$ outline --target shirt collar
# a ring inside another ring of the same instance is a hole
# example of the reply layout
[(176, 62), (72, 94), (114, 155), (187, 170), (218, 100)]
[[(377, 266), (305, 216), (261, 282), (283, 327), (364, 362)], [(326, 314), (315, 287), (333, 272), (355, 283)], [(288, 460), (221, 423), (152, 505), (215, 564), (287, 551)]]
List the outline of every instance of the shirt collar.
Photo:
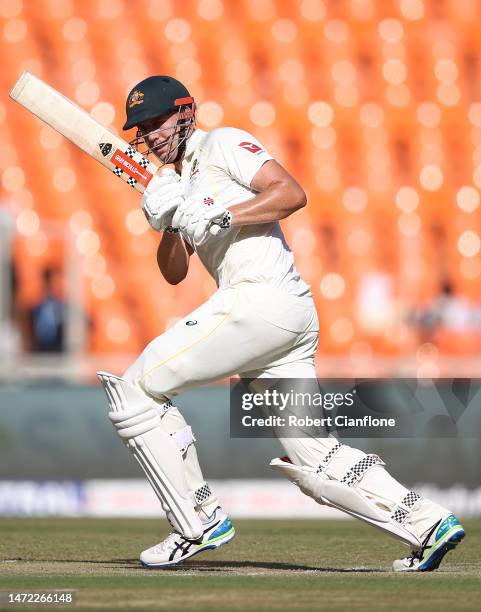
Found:
[(189, 139), (187, 143), (186, 148), (184, 159), (188, 162), (191, 160), (193, 153), (201, 140), (205, 136), (207, 132), (197, 127)]

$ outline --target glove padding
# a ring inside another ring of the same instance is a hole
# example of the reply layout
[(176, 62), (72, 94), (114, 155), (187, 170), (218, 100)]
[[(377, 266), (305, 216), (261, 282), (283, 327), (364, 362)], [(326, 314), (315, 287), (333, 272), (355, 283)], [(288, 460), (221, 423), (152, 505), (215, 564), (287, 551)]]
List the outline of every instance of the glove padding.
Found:
[[(172, 226), (179, 228), (179, 230), (189, 237), (194, 244), (201, 244), (208, 238), (210, 234), (214, 235), (218, 234), (220, 230), (230, 228), (231, 216), (229, 211), (223, 207), (214, 203), (208, 205), (193, 198), (187, 198), (177, 209), (174, 214), (172, 220)], [(215, 227), (215, 234), (211, 230)]]
[(142, 197), (142, 209), (151, 227), (155, 230), (160, 232), (172, 225), (172, 218), (176, 210), (184, 201), (184, 194), (182, 189), (180, 176), (173, 170), (166, 168), (161, 175), (157, 175), (152, 178)]

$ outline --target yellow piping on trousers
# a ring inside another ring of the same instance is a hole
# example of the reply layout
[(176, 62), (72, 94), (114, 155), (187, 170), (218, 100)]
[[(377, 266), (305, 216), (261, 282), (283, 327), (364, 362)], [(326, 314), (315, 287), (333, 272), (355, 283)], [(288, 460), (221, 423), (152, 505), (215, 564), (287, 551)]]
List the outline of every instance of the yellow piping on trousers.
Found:
[(155, 366), (151, 368), (141, 377), (141, 382), (154, 371), (164, 365), (169, 361), (177, 357), (208, 338), (210, 336), (230, 317), (231, 313), (236, 305), (240, 289), (239, 287), (236, 287), (236, 292), (230, 309), (218, 324), (204, 336), (198, 339), (190, 345), (182, 349), (173, 355), (169, 357)]

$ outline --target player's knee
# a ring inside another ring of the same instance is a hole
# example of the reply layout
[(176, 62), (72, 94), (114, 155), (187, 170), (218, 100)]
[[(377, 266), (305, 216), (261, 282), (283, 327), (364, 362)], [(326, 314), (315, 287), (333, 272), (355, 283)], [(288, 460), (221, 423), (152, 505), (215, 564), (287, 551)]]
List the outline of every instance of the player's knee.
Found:
[(144, 389), (148, 393), (157, 398), (160, 395), (167, 395), (169, 398), (172, 392), (182, 388), (188, 382), (189, 378), (186, 372), (186, 368), (180, 359), (176, 359), (165, 363), (161, 366), (143, 374), (138, 378), (138, 382)]
[(138, 391), (152, 399), (159, 401), (167, 401), (168, 397), (164, 395), (163, 391), (154, 384), (150, 376), (147, 375), (143, 367), (142, 356), (124, 372), (122, 378), (138, 390)]
[(189, 360), (181, 356), (167, 361), (158, 366), (153, 366), (151, 360), (149, 361), (144, 358), (145, 350), (138, 358), (125, 372), (122, 377), (131, 384), (156, 400), (164, 400), (170, 397), (172, 392), (182, 388), (189, 380), (190, 365)]

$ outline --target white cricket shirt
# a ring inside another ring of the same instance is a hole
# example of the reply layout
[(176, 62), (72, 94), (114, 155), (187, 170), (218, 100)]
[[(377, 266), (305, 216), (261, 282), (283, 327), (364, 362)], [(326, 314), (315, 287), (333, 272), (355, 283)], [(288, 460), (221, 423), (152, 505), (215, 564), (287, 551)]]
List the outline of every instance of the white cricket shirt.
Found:
[[(203, 264), (221, 289), (242, 282), (261, 282), (273, 285), (298, 296), (310, 295), (310, 288), (300, 277), (295, 267), (293, 255), (286, 242), (278, 222), (232, 227), (216, 236), (209, 235), (201, 244), (195, 244), (191, 238), (184, 235), (185, 240), (194, 248)], [(213, 202), (227, 208), (255, 197), (256, 193), (251, 187), (251, 181), (262, 165), (272, 157), (252, 134), (236, 128), (224, 127), (207, 132), (197, 128), (188, 141), (182, 167), (181, 179), (187, 196), (207, 203)]]

